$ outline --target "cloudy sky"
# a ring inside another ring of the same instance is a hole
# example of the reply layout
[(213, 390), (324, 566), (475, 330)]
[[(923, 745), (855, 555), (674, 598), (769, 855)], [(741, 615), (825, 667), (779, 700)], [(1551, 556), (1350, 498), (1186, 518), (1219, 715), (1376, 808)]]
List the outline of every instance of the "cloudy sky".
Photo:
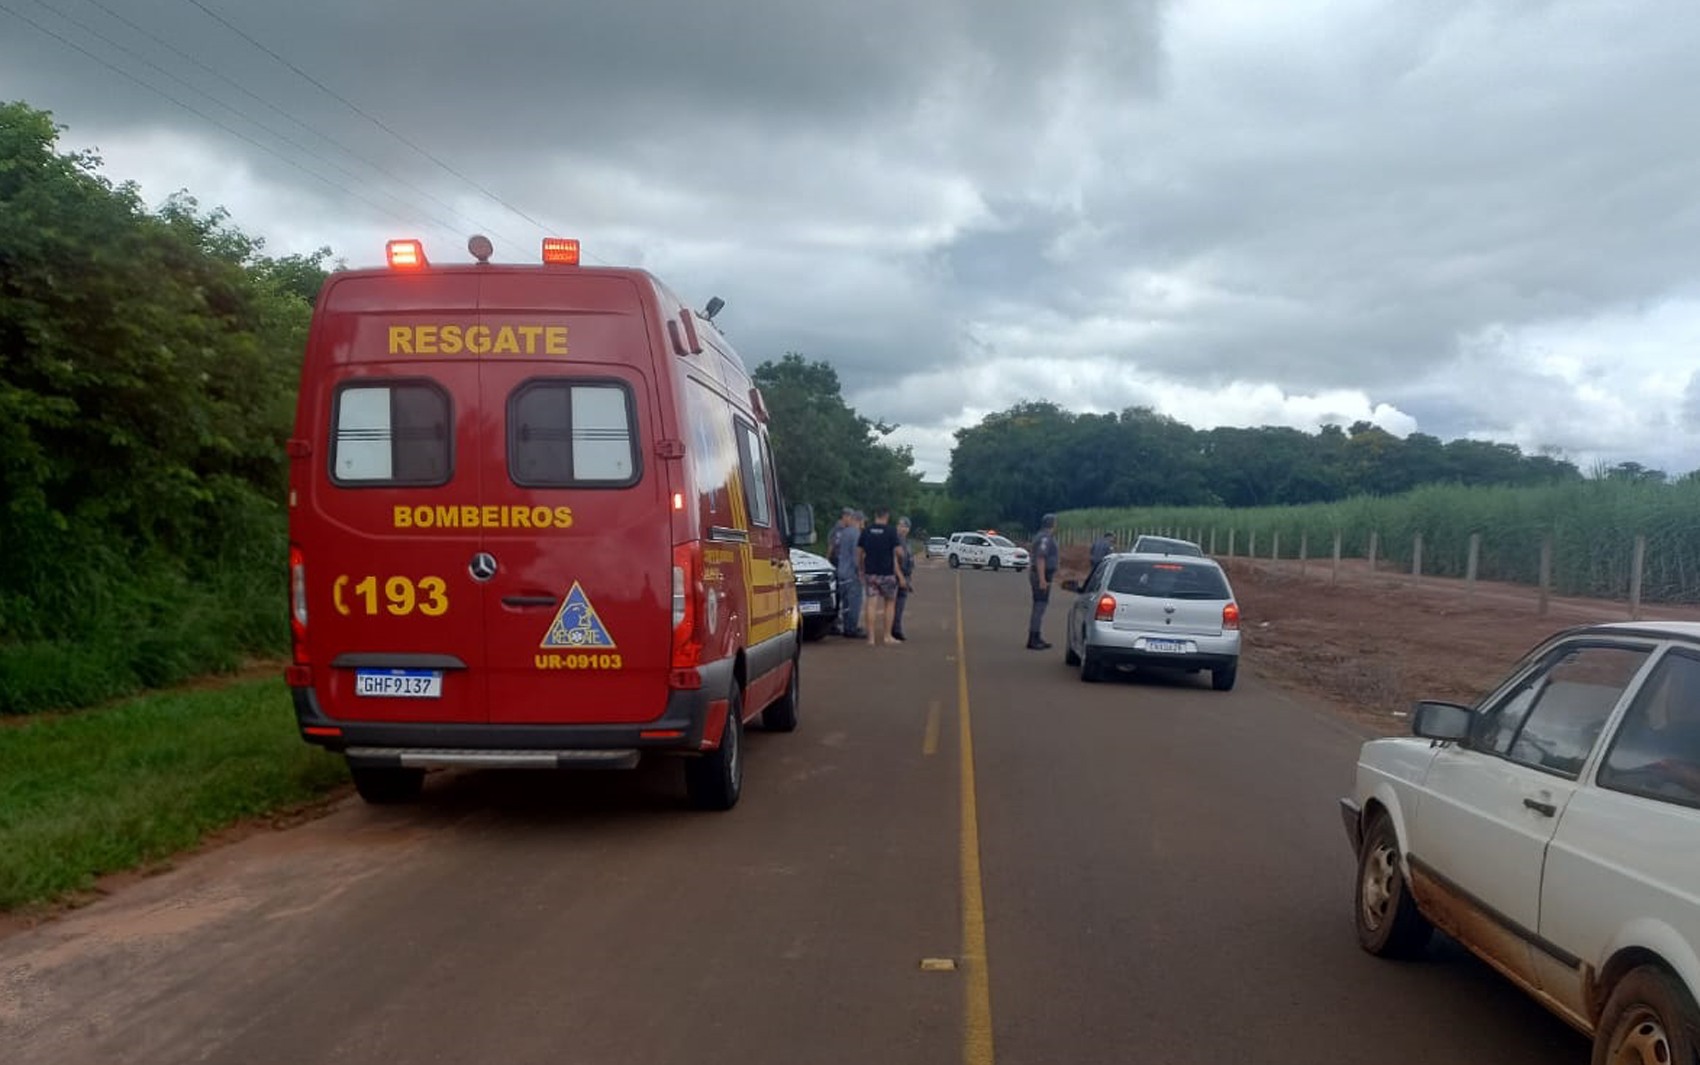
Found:
[(1700, 10), (1693, 0), (1050, 0), (871, 0), (839, 5), (776, 0), (484, 0), (305, 0), (265, 5), (225, 0), (0, 0), (0, 96), (54, 111), (71, 146), (99, 148), (111, 177), (138, 181), (151, 202), (184, 187), (284, 253), (328, 245), (354, 265), (373, 264), (389, 236), (421, 234), (437, 259), (463, 258), (467, 234), (489, 232), (502, 259), (534, 261), (544, 232), (581, 237), (588, 257), (652, 268), (690, 301), (728, 300), (720, 320), (751, 364), (792, 349), (833, 362), (862, 412), (900, 423), (925, 471), (943, 476), (954, 429), (1025, 398), (1096, 411), (1146, 404), (1197, 426), (1375, 421), (1386, 428), (1558, 448), (1579, 463), (1632, 459), (1678, 472), (1700, 467)]

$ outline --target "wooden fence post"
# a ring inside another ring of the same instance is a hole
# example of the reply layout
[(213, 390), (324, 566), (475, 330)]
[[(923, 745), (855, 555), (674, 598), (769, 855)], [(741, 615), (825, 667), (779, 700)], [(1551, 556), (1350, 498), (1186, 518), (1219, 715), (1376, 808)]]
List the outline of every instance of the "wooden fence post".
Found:
[(1279, 531), (1274, 531), (1272, 535), (1271, 559), (1279, 561), (1280, 556), (1280, 536)]
[(1301, 531), (1301, 537), (1299, 549), (1299, 569), (1302, 577), (1307, 571), (1308, 541), (1308, 531)]
[(1228, 531), (1227, 549), (1227, 554), (1228, 558), (1232, 559), (1236, 557), (1236, 540), (1237, 530), (1231, 527)]
[(1548, 613), (1552, 574), (1553, 542), (1550, 534), (1542, 537), (1540, 548), (1538, 580), (1539, 587), (1538, 614), (1543, 617)]
[(1342, 530), (1336, 529), (1334, 533), (1332, 556), (1331, 585), (1337, 584), (1339, 575), (1342, 550)]
[(1641, 603), (1646, 543), (1646, 535), (1637, 535), (1634, 540), (1629, 598), (1630, 620), (1639, 620), (1641, 616)]
[(1377, 566), (1378, 543), (1379, 539), (1378, 530), (1372, 529), (1369, 534), (1368, 557), (1368, 568), (1372, 575), (1375, 571)]
[(1480, 543), (1480, 532), (1474, 532), (1470, 535), (1468, 552), (1466, 580), (1466, 602), (1473, 602), (1478, 574)]
[(1256, 529), (1248, 530), (1248, 542), (1247, 555), (1248, 559), (1256, 559)]
[(1412, 575), (1414, 579), (1420, 579), (1422, 575), (1422, 564), (1423, 542), (1422, 532), (1414, 534), (1413, 547)]
[(1211, 527), (1209, 534), (1209, 546), (1208, 553), (1212, 556), (1216, 555), (1217, 539), (1217, 531), (1215, 527)]

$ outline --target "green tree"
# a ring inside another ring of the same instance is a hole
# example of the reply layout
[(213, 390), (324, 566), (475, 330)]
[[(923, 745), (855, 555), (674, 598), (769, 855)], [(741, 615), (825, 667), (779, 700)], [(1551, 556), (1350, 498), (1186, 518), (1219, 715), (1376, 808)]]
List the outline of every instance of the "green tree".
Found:
[[(284, 451), (317, 267), (314, 257), (265, 258), (260, 243), (182, 193), (150, 212), (133, 185), (112, 185), (92, 154), (58, 151), (58, 128), (47, 113), (14, 102), (0, 106), (0, 455), (0, 536), (9, 560), (0, 570), (0, 711), (33, 701), (22, 690), (42, 679), (83, 674), (100, 695), (208, 668), (239, 650), (277, 645), (282, 621), (259, 613), (261, 598), (281, 595)], [(55, 649), (96, 662), (80, 672), (54, 659)]]
[(809, 361), (797, 352), (758, 365), (752, 376), (763, 395), (770, 415), (770, 432), (779, 482), (789, 501), (811, 503), (823, 529), (845, 505), (866, 509), (885, 504), (895, 512), (912, 510), (921, 497), (919, 474), (913, 471), (912, 449), (884, 442), (896, 427), (873, 421), (854, 410), (845, 400), (836, 370), (826, 361)]

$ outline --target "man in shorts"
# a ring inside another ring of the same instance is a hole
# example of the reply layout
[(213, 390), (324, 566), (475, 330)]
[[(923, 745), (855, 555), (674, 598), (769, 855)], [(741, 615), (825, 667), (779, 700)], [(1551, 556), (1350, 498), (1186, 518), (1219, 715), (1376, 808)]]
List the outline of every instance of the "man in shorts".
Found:
[[(882, 506), (876, 509), (873, 522), (862, 531), (858, 544), (858, 548), (866, 595), (863, 624), (868, 644), (875, 645), (877, 633), (883, 629), (886, 644), (893, 642), (893, 630), (896, 621), (895, 600), (900, 588), (906, 587), (906, 581), (898, 566), (899, 537), (891, 524), (889, 507)], [(876, 601), (882, 624), (875, 626)]]

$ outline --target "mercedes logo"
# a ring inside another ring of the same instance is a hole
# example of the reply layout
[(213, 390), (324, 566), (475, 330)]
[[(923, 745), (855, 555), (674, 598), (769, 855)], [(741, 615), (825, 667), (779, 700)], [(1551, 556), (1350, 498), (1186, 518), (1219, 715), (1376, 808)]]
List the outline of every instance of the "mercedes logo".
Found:
[(496, 559), (490, 554), (486, 552), (479, 552), (473, 556), (469, 564), (469, 571), (474, 580), (481, 582), (485, 582), (489, 580), (496, 574), (498, 567)]

